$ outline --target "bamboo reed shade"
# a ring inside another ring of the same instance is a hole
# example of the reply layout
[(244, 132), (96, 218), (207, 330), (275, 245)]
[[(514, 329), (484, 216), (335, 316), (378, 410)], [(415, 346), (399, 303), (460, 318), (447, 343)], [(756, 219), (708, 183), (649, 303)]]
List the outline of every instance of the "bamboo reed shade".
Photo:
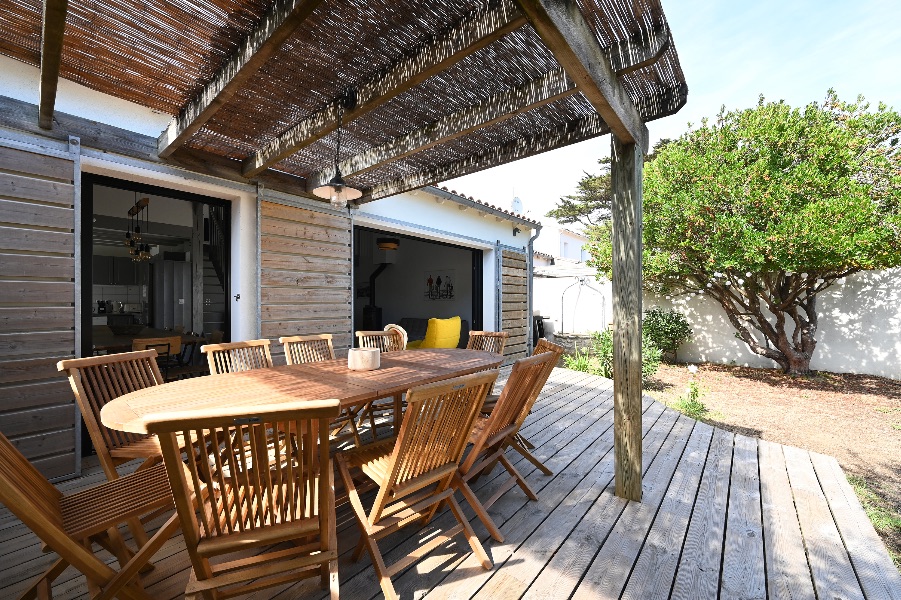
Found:
[[(188, 142), (187, 146), (237, 160), (245, 159), (299, 121), (325, 108), (344, 89), (377, 80), (393, 65), (478, 10), (496, 6), (501, 0), (370, 0), (325, 0), (222, 108)], [(70, 0), (60, 76), (102, 92), (173, 115), (198, 94), (271, 6), (274, 0)], [(508, 90), (525, 85), (560, 66), (530, 25), (524, 25), (345, 125), (342, 140), (342, 159), (364, 152)], [(415, 153), (358, 175), (344, 174), (349, 185), (368, 187), (410, 174), (468, 160), (511, 160), (504, 149), (554, 128), (582, 123), (595, 115), (592, 105), (580, 93), (522, 112), (509, 119)], [(622, 84), (646, 122), (674, 113), (687, 101), (687, 86), (672, 42), (657, 62), (620, 76)], [(659, 0), (580, 0), (579, 7), (603, 48), (611, 48), (667, 26)], [(0, 12), (0, 53), (34, 65), (39, 65), (41, 0), (7, 0)], [(330, 133), (273, 167), (301, 177), (332, 166), (336, 135)], [(582, 129), (591, 137), (608, 131), (602, 122), (600, 127)], [(574, 138), (554, 142), (562, 146)]]

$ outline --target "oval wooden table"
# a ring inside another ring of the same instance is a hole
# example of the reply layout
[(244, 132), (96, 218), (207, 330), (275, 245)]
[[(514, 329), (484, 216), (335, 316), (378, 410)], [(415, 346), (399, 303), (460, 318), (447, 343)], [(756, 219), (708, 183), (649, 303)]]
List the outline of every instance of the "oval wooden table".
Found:
[(381, 369), (365, 372), (349, 370), (345, 359), (263, 369), (183, 380), (138, 390), (110, 401), (101, 411), (101, 423), (112, 429), (136, 433), (147, 433), (144, 418), (148, 415), (164, 412), (197, 410), (220, 406), (236, 407), (247, 406), (250, 412), (254, 406), (276, 404), (282, 401), (339, 399), (342, 407), (349, 407), (401, 394), (412, 387), (498, 367), (504, 358), (492, 352), (456, 349), (422, 349), (381, 354)]

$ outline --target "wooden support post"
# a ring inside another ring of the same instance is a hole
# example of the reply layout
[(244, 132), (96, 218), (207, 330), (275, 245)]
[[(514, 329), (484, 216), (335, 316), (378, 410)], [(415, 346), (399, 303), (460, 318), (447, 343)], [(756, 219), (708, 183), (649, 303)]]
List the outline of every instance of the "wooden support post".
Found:
[(191, 267), (192, 295), (192, 331), (199, 333), (204, 330), (204, 270), (203, 249), (204, 227), (204, 205), (198, 202), (193, 202), (193, 220), (191, 244)]
[(613, 313), (614, 447), (615, 457), (615, 495), (631, 500), (640, 501), (642, 496), (642, 360), (641, 336), (642, 314), (642, 177), (643, 155), (641, 148), (636, 143), (625, 143), (612, 135), (612, 177)]

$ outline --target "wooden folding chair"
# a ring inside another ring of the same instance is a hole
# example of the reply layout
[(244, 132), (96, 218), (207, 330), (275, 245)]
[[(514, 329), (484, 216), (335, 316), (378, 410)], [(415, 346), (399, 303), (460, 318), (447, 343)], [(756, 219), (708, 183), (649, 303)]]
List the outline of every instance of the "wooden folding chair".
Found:
[[(139, 469), (144, 469), (162, 460), (161, 450), (156, 436), (118, 431), (105, 427), (100, 420), (100, 411), (109, 401), (131, 392), (164, 383), (156, 360), (157, 352), (153, 349), (141, 351), (64, 360), (57, 363), (58, 370), (66, 372), (82, 416), (102, 468), (108, 480), (112, 481), (118, 478), (117, 466), (135, 459), (145, 459)], [(138, 543), (142, 545), (147, 541), (147, 536), (137, 519), (130, 521), (130, 528)]]
[(505, 332), (477, 331), (470, 331), (466, 349), (486, 351), (502, 355), (504, 348), (509, 335)]
[[(490, 416), (478, 418), (469, 441), (472, 445), (463, 461), (453, 482), (454, 487), (459, 488), (494, 539), (503, 543), (504, 538), (486, 510), (517, 483), (531, 500), (537, 500), (537, 496), (514, 466), (503, 454), (513, 436), (518, 432), (521, 415), (526, 408), (533, 391), (540, 382), (548, 363), (555, 357), (551, 352), (522, 359), (515, 362), (508, 380)], [(489, 472), (499, 460), (511, 476), (487, 502), (481, 503), (473, 492), (468, 482), (484, 472)]]
[[(410, 389), (407, 395), (408, 406), (407, 413), (397, 437), (337, 454), (336, 460), (361, 532), (361, 538), (352, 558), (358, 559), (364, 548), (368, 550), (385, 596), (388, 600), (398, 598), (390, 578), (461, 531), (486, 570), (493, 566), (453, 495), (451, 484), (480, 406), (497, 377), (497, 370), (492, 370)], [(390, 566), (386, 565), (377, 545), (378, 540), (413, 522), (428, 523), (443, 502), (447, 502), (459, 524), (424, 544), (405, 558)], [(353, 477), (370, 479), (379, 490), (368, 514), (362, 503)]]
[[(378, 348), (381, 353), (395, 352), (406, 349), (406, 332), (398, 326), (388, 326), (385, 331), (355, 331), (358, 347), (365, 348)], [(361, 417), (368, 416), (372, 435), (374, 441), (378, 439), (377, 420), (380, 415), (392, 413), (395, 429), (400, 420), (398, 411), (402, 411), (402, 394), (392, 398), (391, 403), (377, 401), (369, 403), (360, 411)]]
[[(85, 490), (63, 496), (4, 436), (0, 433), (0, 501), (41, 539), (49, 549), (57, 553), (60, 558), (31, 585), (20, 599), (51, 598), (52, 583), (70, 564), (84, 575), (92, 598), (150, 599), (139, 583), (139, 571), (153, 567), (148, 561), (179, 528), (178, 517), (173, 514), (157, 532), (136, 552), (127, 547), (118, 530), (117, 525), (172, 506), (172, 498), (164, 466), (159, 464)], [(120, 568), (117, 572), (93, 553), (94, 542), (112, 553), (117, 558)]]
[[(531, 396), (518, 420), (518, 428), (523, 425), (553, 370), (557, 365), (564, 351), (563, 347), (550, 342), (544, 338), (540, 338), (533, 352), (533, 357), (547, 352), (554, 353), (554, 359), (547, 364), (546, 370), (535, 387)], [(536, 447), (518, 431), (509, 441), (509, 446), (515, 450), (546, 475), (553, 475), (552, 471), (529, 451)], [(489, 395), (482, 409), (483, 414), (489, 415), (498, 399), (498, 395)]]
[(170, 368), (174, 368), (178, 366), (178, 358), (181, 354), (182, 339), (180, 335), (156, 338), (137, 338), (132, 341), (132, 351), (140, 351), (152, 349), (157, 351), (157, 363), (161, 366), (163, 375), (164, 381), (170, 381)]
[(262, 368), (269, 368), (273, 366), (270, 348), (270, 340), (266, 339), (216, 344), (208, 344), (201, 347), (201, 352), (207, 355), (211, 375), (252, 370)]
[[(315, 335), (279, 337), (279, 343), (283, 344), (287, 363), (289, 365), (335, 360), (335, 355), (331, 334), (317, 334)], [(351, 436), (357, 446), (362, 445), (357, 426), (356, 419), (361, 408), (342, 409), (341, 413), (332, 424), (331, 438), (340, 441)], [(345, 428), (350, 428), (350, 434), (342, 434)]]
[[(147, 429), (159, 436), (176, 507), (193, 570), (186, 589), (186, 598), (226, 598), (317, 575), (334, 600), (338, 598), (337, 547), (333, 467), (328, 455), (329, 422), (340, 413), (338, 400), (296, 402), (262, 407), (250, 414), (246, 407), (231, 410), (226, 407), (206, 412), (172, 413), (147, 416)], [(185, 468), (178, 443), (178, 433), (204, 447), (216, 444), (220, 452), (210, 452), (207, 460), (190, 461)], [(196, 512), (191, 492), (205, 488), (207, 494)]]

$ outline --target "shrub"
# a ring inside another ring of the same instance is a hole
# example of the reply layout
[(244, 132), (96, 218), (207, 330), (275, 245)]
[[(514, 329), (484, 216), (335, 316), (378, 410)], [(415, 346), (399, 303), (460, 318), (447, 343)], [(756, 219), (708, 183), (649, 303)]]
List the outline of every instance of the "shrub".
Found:
[(701, 420), (706, 416), (709, 410), (704, 403), (700, 400), (701, 392), (700, 388), (695, 381), (690, 381), (686, 396), (679, 397), (672, 405), (673, 408), (694, 419)]
[[(576, 349), (576, 354), (564, 356), (564, 367), (571, 369), (581, 371), (608, 378), (613, 378), (613, 344), (612, 331), (608, 329), (603, 332), (591, 332), (592, 338), (590, 348)], [(642, 377), (645, 381), (656, 372), (659, 366), (662, 352), (647, 335), (643, 335), (642, 364)]]
[(657, 347), (663, 351), (663, 357), (669, 361), (675, 361), (677, 348), (690, 338), (693, 332), (685, 316), (673, 310), (666, 311), (658, 307), (654, 307), (644, 313), (643, 322), (643, 333), (652, 340)]

